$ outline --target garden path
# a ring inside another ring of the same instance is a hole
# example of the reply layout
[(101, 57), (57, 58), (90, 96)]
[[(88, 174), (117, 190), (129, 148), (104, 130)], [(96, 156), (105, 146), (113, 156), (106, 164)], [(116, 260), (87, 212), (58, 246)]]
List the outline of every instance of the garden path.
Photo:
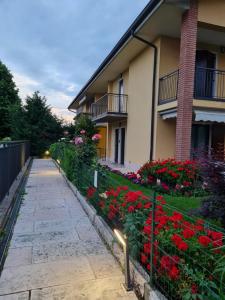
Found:
[(15, 227), (8, 253), (0, 280), (0, 300), (51, 300), (55, 299), (78, 300), (132, 300), (136, 298), (132, 292), (126, 293), (121, 287), (124, 277), (117, 263), (108, 251), (83, 210), (75, 196), (54, 164), (51, 160), (34, 159), (33, 164), (27, 182), (25, 195)]

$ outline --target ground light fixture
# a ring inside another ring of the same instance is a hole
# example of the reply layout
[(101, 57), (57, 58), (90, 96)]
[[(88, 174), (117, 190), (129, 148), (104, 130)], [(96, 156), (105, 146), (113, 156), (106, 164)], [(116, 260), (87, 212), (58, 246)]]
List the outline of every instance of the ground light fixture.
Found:
[(124, 255), (124, 267), (125, 279), (125, 283), (123, 284), (126, 291), (130, 291), (133, 289), (132, 286), (130, 274), (129, 257), (129, 250), (126, 236), (123, 235), (118, 229), (114, 229), (114, 233), (117, 239), (123, 247)]

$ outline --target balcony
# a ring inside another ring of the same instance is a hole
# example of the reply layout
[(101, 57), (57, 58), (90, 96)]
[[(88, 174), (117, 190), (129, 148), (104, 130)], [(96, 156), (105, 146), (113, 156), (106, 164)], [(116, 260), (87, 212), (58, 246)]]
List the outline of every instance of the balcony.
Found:
[(76, 111), (76, 118), (80, 116), (80, 115), (84, 115), (91, 116), (91, 113), (86, 111), (85, 111), (83, 106), (79, 107)]
[[(197, 68), (196, 67), (194, 93), (193, 98), (196, 99), (203, 100), (218, 101), (225, 102), (225, 71), (221, 70), (206, 68), (199, 68), (201, 67)], [(179, 73), (179, 69), (159, 79), (159, 105), (160, 105), (177, 100), (177, 96)]]
[(127, 118), (127, 104), (128, 96), (124, 94), (117, 94), (109, 93), (98, 99), (97, 103), (92, 104), (92, 120), (96, 122), (106, 122), (115, 121), (113, 120), (119, 121), (123, 120)]

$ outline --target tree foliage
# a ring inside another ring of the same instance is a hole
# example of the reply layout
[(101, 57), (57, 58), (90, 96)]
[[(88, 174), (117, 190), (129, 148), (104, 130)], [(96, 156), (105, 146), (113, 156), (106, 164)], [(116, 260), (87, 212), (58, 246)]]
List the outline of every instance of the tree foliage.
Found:
[(18, 90), (13, 80), (13, 76), (12, 75), (6, 66), (0, 61), (0, 138), (4, 138), (10, 136), (12, 132), (10, 120), (11, 120), (11, 112), (14, 106), (19, 107), (20, 107), (21, 103), (21, 101), (18, 95)]
[(41, 156), (49, 147), (49, 146), (63, 136), (63, 132), (62, 121), (52, 114), (50, 107), (46, 103), (46, 98), (41, 96), (38, 92), (34, 92), (33, 96), (27, 96), (25, 103), (23, 107), (14, 106), (12, 115), (13, 117), (11, 121), (12, 125), (13, 139), (26, 139), (30, 141), (31, 145), (31, 149), (32, 155)]

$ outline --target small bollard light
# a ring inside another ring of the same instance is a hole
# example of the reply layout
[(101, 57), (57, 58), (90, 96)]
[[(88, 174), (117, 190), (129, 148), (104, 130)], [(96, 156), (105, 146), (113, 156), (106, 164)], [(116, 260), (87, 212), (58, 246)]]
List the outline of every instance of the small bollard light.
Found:
[(118, 229), (114, 229), (114, 233), (118, 241), (122, 244), (124, 253), (124, 263), (125, 279), (125, 283), (123, 284), (126, 291), (130, 291), (133, 289), (130, 276), (129, 256), (129, 251), (128, 246), (127, 239)]

